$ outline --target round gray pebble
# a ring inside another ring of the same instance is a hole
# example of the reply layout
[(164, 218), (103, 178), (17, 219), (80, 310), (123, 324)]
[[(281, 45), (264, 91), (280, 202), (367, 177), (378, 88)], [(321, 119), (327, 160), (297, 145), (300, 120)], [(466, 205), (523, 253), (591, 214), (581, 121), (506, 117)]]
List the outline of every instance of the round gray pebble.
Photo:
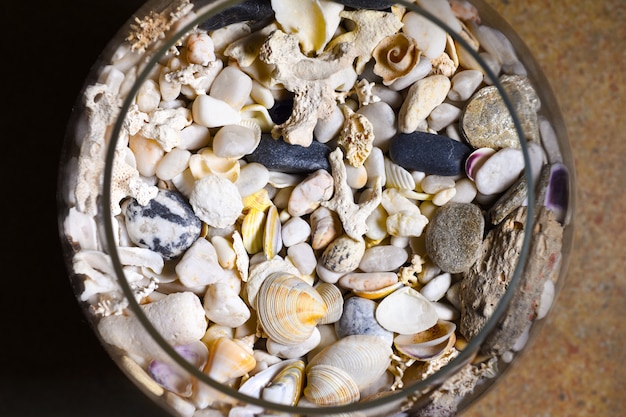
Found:
[(178, 257), (195, 242), (201, 232), (202, 222), (195, 214), (192, 208), (179, 192), (161, 189), (155, 198), (143, 206), (133, 199), (127, 201), (124, 206), (123, 212), (129, 239), (138, 246), (150, 249), (162, 255), (164, 259), (169, 260)]
[(478, 258), (483, 240), (485, 222), (484, 217), (479, 207), (471, 203), (449, 203), (437, 209), (426, 229), (425, 240), (426, 250), (429, 257), (439, 268), (446, 272), (453, 273), (459, 273), (467, 271)]
[(352, 296), (345, 300), (343, 308), (343, 313), (341, 317), (335, 324), (335, 330), (338, 337), (341, 338), (351, 335), (373, 335), (381, 337), (391, 344), (393, 341), (393, 333), (385, 329), (376, 321), (375, 312), (377, 305), (375, 301), (356, 296)]

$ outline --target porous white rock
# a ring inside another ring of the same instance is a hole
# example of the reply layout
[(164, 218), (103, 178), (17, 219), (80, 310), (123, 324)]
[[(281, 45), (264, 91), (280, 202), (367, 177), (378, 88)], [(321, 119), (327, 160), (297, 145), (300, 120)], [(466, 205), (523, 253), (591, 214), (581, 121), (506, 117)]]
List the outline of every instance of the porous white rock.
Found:
[(230, 181), (217, 175), (209, 174), (196, 181), (190, 196), (189, 201), (194, 210), (195, 214), (203, 221), (209, 225), (218, 228), (222, 228), (233, 225), (243, 210), (243, 203), (237, 187)]
[[(172, 346), (186, 345), (199, 340), (204, 336), (207, 326), (204, 309), (198, 296), (191, 292), (179, 292), (170, 294), (158, 301), (140, 306), (143, 312), (159, 334)], [(155, 342), (135, 315), (115, 315), (101, 318), (97, 326), (98, 332), (105, 342), (123, 350), (134, 357), (143, 360), (148, 358), (171, 361), (169, 357)]]

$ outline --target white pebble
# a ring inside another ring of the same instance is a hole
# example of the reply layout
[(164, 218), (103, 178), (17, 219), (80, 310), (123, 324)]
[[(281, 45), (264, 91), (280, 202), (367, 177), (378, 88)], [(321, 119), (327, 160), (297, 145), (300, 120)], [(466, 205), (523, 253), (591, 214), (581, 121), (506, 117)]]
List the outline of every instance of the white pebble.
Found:
[(452, 83), (450, 91), (448, 93), (448, 99), (455, 101), (467, 101), (474, 93), (483, 80), (483, 74), (481, 71), (473, 69), (460, 71), (452, 77), (451, 82)]
[(187, 50), (187, 61), (193, 64), (199, 64), (205, 66), (216, 59), (212, 38), (207, 33), (201, 32), (194, 32), (189, 35), (186, 42)]
[(431, 303), (437, 312), (438, 316), (440, 320), (453, 321), (460, 319), (460, 312), (455, 307), (450, 304), (443, 302), (436, 301), (436, 302)]
[(477, 195), (477, 191), (474, 182), (467, 178), (463, 178), (456, 181), (455, 185), (456, 193), (449, 202), (471, 203)]
[(165, 102), (174, 100), (180, 95), (181, 91), (181, 84), (178, 82), (167, 81), (167, 75), (170, 71), (170, 68), (166, 67), (163, 67), (160, 72), (158, 83), (160, 93), (163, 101)]
[(426, 193), (431, 194), (435, 194), (440, 191), (445, 190), (451, 188), (455, 186), (455, 182), (452, 177), (436, 175), (427, 175), (420, 183), (422, 190)]
[(149, 113), (157, 109), (161, 100), (161, 96), (158, 84), (154, 81), (148, 78), (141, 86), (137, 92), (136, 101), (137, 106), (140, 111), (145, 113)]
[(346, 170), (346, 181), (349, 186), (353, 189), (357, 190), (362, 188), (366, 185), (368, 178), (368, 174), (367, 170), (363, 164), (357, 167), (352, 166), (347, 160), (343, 162)]
[(241, 119), (241, 114), (226, 102), (215, 98), (205, 94), (201, 94), (196, 97), (192, 105), (192, 110), (193, 120), (200, 125), (211, 128), (223, 126), (229, 124), (238, 124)]
[(246, 102), (250, 95), (253, 85), (251, 77), (239, 69), (233, 66), (227, 66), (219, 73), (213, 82), (210, 89), (209, 95), (215, 98), (223, 101), (229, 104), (233, 109), (240, 110)]
[(314, 136), (317, 141), (322, 143), (326, 143), (337, 136), (342, 128), (345, 120), (343, 113), (339, 107), (335, 106), (327, 119), (319, 119), (314, 129)]
[(241, 197), (246, 197), (264, 188), (268, 184), (269, 178), (269, 172), (265, 166), (255, 162), (244, 164), (240, 169), (239, 175), (235, 183)]
[(193, 123), (182, 129), (180, 133), (180, 140), (177, 147), (191, 151), (200, 149), (209, 145), (211, 138), (210, 129), (197, 123)]
[(293, 216), (301, 216), (313, 212), (316, 208), (320, 206), (321, 202), (327, 200), (332, 196), (333, 190), (333, 177), (327, 171), (320, 169), (309, 175), (299, 184), (294, 187), (289, 198), (288, 209), (289, 213)]
[(226, 278), (226, 273), (220, 265), (216, 250), (212, 244), (207, 240), (203, 238), (199, 238), (183, 255), (176, 265), (175, 269), (180, 281), (185, 287), (190, 288), (198, 287), (211, 284)]
[(134, 155), (137, 169), (142, 176), (147, 177), (155, 176), (157, 164), (166, 153), (156, 140), (146, 138), (140, 135), (130, 136), (129, 142), (129, 146)]
[(433, 196), (432, 203), (437, 206), (442, 206), (449, 202), (455, 195), (456, 193), (456, 188), (453, 187), (448, 189), (442, 190), (438, 192)]
[(290, 217), (282, 226), (281, 234), (283, 241), (283, 245), (288, 248), (299, 243), (305, 242), (309, 237), (311, 233), (311, 227), (308, 222), (300, 217)]
[(215, 155), (226, 158), (234, 158), (238, 159), (253, 152), (259, 144), (260, 137), (252, 128), (237, 124), (230, 124), (222, 127), (215, 133), (212, 144)]
[(446, 272), (442, 274), (438, 275), (430, 280), (420, 291), (421, 294), (430, 301), (439, 301), (446, 293), (450, 287), (451, 283), (451, 274)]
[(166, 153), (156, 166), (156, 172), (157, 177), (163, 180), (170, 180), (174, 177), (182, 173), (188, 166), (189, 159), (191, 155), (189, 151), (177, 148), (173, 148), (170, 152)]
[(451, 104), (447, 103), (442, 103), (433, 109), (428, 118), (428, 123), (430, 128), (436, 131), (440, 131), (457, 120), (461, 113), (461, 109)]
[(392, 245), (377, 245), (366, 249), (359, 264), (359, 269), (364, 272), (379, 272), (394, 271), (405, 263), (408, 258), (408, 253), (404, 248), (400, 248)]
[(552, 280), (548, 279), (545, 283), (543, 289), (540, 299), (537, 312), (537, 319), (541, 319), (545, 317), (549, 311), (551, 307), (554, 300), (555, 294), (555, 286)]
[(211, 237), (210, 241), (213, 245), (215, 249), (218, 259), (219, 264), (223, 267), (221, 268), (230, 269), (234, 268), (236, 261), (237, 256), (230, 242), (226, 238), (222, 236), (217, 235), (212, 237)]
[(363, 115), (369, 120), (373, 127), (374, 137), (373, 146), (386, 150), (388, 146), (389, 141), (394, 137), (397, 132), (397, 125), (395, 112), (391, 106), (383, 101), (379, 101), (361, 107), (356, 113)]
[(373, 147), (369, 155), (364, 162), (364, 165), (367, 171), (368, 178), (366, 186), (371, 187), (375, 184), (376, 178), (380, 178), (381, 185), (386, 182), (385, 170), (384, 157), (383, 151), (378, 147)]
[(227, 282), (217, 282), (208, 286), (204, 298), (203, 304), (206, 316), (211, 321), (220, 325), (234, 328), (244, 324), (250, 318), (250, 311), (243, 299), (234, 291)]
[(503, 192), (515, 182), (524, 168), (524, 160), (522, 151), (520, 149), (508, 148), (504, 148), (491, 155), (476, 172), (475, 179), (476, 186), (479, 192), (485, 195), (491, 195)]
[(430, 59), (434, 59), (438, 57), (444, 52), (446, 44), (446, 32), (439, 26), (420, 14), (409, 10), (402, 19), (403, 25), (402, 31), (413, 38), (424, 55)]
[(314, 273), (317, 263), (317, 259), (313, 250), (309, 244), (304, 242), (290, 246), (287, 250), (287, 255), (295, 267), (299, 270), (302, 275), (310, 275)]
[(275, 100), (272, 93), (270, 89), (266, 87), (259, 82), (254, 79), (252, 83), (252, 88), (250, 93), (250, 97), (257, 103), (268, 109), (272, 108), (275, 104)]
[(445, 295), (447, 301), (448, 301), (458, 310), (462, 309), (461, 308), (460, 293), (460, 289), (461, 281), (458, 281), (450, 286)]

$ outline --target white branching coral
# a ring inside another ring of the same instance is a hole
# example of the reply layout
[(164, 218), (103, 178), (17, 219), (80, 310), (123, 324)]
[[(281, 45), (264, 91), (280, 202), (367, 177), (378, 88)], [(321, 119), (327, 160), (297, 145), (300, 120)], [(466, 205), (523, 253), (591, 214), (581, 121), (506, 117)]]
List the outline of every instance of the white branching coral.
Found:
[(361, 240), (363, 235), (367, 232), (368, 228), (366, 221), (369, 216), (376, 208), (380, 204), (382, 196), (382, 186), (379, 176), (376, 180), (370, 198), (363, 202), (358, 204), (354, 202), (352, 190), (348, 184), (347, 179), (346, 167), (343, 162), (343, 153), (339, 147), (329, 154), (329, 158), (331, 166), (334, 183), (334, 192), (333, 196), (330, 200), (320, 203), (325, 207), (336, 212), (341, 220), (345, 233), (354, 240)]
[(142, 127), (141, 132), (144, 137), (156, 140), (167, 153), (180, 143), (180, 133), (182, 129), (190, 125), (193, 121), (191, 110), (184, 107), (179, 108), (165, 109), (160, 108), (151, 113), (150, 121)]
[(276, 84), (281, 84), (289, 91), (294, 93), (294, 102), (291, 115), (285, 123), (273, 127), (271, 135), (275, 138), (283, 137), (286, 142), (303, 146), (309, 146), (313, 139), (313, 131), (319, 119), (326, 119), (331, 115), (335, 105), (335, 97), (334, 93), (336, 86), (341, 85), (341, 81), (345, 76), (345, 69), (352, 69), (352, 63), (356, 55), (354, 45), (347, 43), (339, 43), (331, 50), (326, 51), (315, 58), (306, 57), (300, 50), (298, 38), (276, 29), (268, 38), (260, 50), (259, 59), (265, 63), (276, 65), (271, 77)]
[(130, 42), (132, 51), (143, 52), (155, 42), (165, 37), (165, 33), (182, 17), (186, 15), (194, 7), (189, 0), (175, 0), (159, 13), (152, 11), (142, 19), (135, 17), (135, 23), (130, 25), (131, 31), (125, 40)]

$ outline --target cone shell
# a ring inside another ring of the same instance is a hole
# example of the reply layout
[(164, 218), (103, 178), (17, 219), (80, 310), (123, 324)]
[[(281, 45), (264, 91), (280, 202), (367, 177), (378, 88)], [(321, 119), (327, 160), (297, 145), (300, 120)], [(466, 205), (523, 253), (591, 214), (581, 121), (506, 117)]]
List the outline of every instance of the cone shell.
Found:
[(274, 272), (266, 278), (260, 288), (256, 299), (258, 319), (262, 328), (269, 338), (280, 344), (291, 346), (304, 342), (310, 336), (320, 319), (326, 315), (326, 304), (317, 291), (310, 285), (296, 275), (282, 272)]
[(349, 335), (327, 346), (312, 358), (308, 365), (308, 369), (316, 365), (330, 365), (341, 369), (353, 378), (360, 390), (366, 388), (375, 382), (384, 374), (391, 362), (392, 349), (389, 343), (379, 336), (369, 335)]
[(360, 400), (360, 391), (354, 380), (348, 373), (341, 369), (330, 365), (319, 364), (310, 367), (307, 373), (307, 385), (304, 390), (304, 394), (306, 399), (317, 405), (326, 406), (333, 406), (349, 404)]
[(230, 379), (243, 376), (254, 369), (256, 363), (251, 350), (247, 349), (243, 344), (226, 337), (220, 337), (211, 344), (209, 351), (209, 359), (203, 371), (211, 378), (219, 382), (225, 382)]

